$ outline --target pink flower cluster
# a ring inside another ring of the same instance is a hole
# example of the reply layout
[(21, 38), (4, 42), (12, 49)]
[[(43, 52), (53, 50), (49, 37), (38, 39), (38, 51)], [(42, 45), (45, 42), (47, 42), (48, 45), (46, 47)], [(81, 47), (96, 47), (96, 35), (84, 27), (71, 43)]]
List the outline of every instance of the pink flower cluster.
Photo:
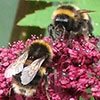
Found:
[[(99, 62), (100, 58), (100, 52), (98, 46), (98, 42), (100, 41), (96, 38), (89, 38), (91, 39), (87, 42), (85, 41), (83, 36), (75, 36), (73, 40), (70, 43), (70, 45), (67, 44), (67, 40), (62, 41), (58, 39), (57, 39), (53, 41), (48, 37), (44, 37), (43, 39), (51, 44), (53, 52), (53, 60), (51, 64), (50, 65), (55, 68), (55, 72), (50, 74), (49, 76), (50, 80), (49, 91), (48, 91), (52, 100), (79, 100), (80, 96), (86, 100), (90, 100), (91, 96), (93, 96), (96, 100), (100, 100), (100, 66)], [(33, 41), (37, 38), (33, 36), (32, 35), (32, 39), (28, 39), (25, 44), (21, 41), (12, 45), (11, 47), (7, 48), (0, 48), (0, 100), (48, 100), (46, 96), (46, 92), (45, 91), (44, 86), (42, 83), (38, 86), (36, 94), (32, 97), (24, 97), (20, 95), (13, 93), (14, 94), (10, 96), (9, 93), (11, 86), (11, 79), (6, 79), (4, 76), (5, 69), (18, 57), (21, 51)], [(90, 90), (88, 93), (87, 90)]]
[(21, 41), (17, 42), (19, 43), (12, 44), (14, 45), (10, 48), (0, 48), (0, 100), (8, 100), (9, 96), (10, 87), (11, 81), (11, 79), (6, 79), (4, 76), (5, 69), (12, 63), (13, 63), (13, 62), (17, 57), (19, 55), (20, 51), (22, 51), (24, 47), (24, 43)]
[[(53, 48), (54, 56), (52, 66), (56, 67), (57, 73), (53, 76), (56, 77), (52, 82), (52, 78), (51, 80), (52, 84), (53, 83), (55, 79), (54, 88), (53, 90), (51, 84), (51, 88), (53, 92), (53, 95), (55, 92), (55, 97), (53, 100), (79, 100), (80, 96), (81, 96), (86, 100), (90, 100), (90, 95), (91, 95), (95, 98), (99, 98), (100, 100), (100, 66), (98, 62), (99, 62), (100, 58), (100, 52), (98, 48), (98, 39), (96, 38), (89, 38), (91, 39), (87, 42), (85, 41), (83, 36), (75, 36), (73, 40), (72, 41), (68, 47), (66, 44), (66, 42), (58, 40), (54, 41), (53, 44)], [(91, 90), (90, 93), (87, 93), (88, 88), (89, 89)], [(85, 93), (85, 97), (84, 95)], [(59, 99), (58, 98), (59, 96)]]

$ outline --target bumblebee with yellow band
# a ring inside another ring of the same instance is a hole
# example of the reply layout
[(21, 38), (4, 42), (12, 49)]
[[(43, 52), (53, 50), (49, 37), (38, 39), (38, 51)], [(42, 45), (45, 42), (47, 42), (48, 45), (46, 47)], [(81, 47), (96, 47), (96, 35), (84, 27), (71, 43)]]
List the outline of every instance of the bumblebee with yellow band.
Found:
[(52, 49), (50, 45), (51, 44), (49, 44), (43, 40), (36, 40), (32, 42), (29, 47), (25, 49), (23, 53), (15, 60), (15, 62), (8, 66), (8, 67), (5, 72), (5, 77), (7, 78), (11, 77), (13, 78), (12, 83), (12, 87), (15, 92), (16, 93), (26, 96), (31, 97), (29, 96), (33, 96), (36, 92), (37, 87), (43, 78), (45, 79), (45, 83), (46, 93), (48, 100), (50, 100), (48, 92), (47, 93), (48, 85), (47, 87), (48, 81), (47, 76), (52, 70), (53, 72), (52, 68), (47, 66), (48, 63), (52, 61), (53, 53), (52, 54)]
[(86, 41), (88, 40), (89, 36), (93, 36), (92, 31), (93, 31), (93, 27), (91, 19), (89, 15), (88, 14), (88, 13), (93, 12), (94, 12), (94, 11), (82, 9), (80, 9), (77, 7), (73, 5), (68, 4), (64, 5), (60, 5), (53, 13), (52, 20), (52, 24), (49, 25), (48, 30), (48, 31), (50, 35), (53, 39), (58, 38), (73, 37), (69, 35), (82, 34), (83, 34)]

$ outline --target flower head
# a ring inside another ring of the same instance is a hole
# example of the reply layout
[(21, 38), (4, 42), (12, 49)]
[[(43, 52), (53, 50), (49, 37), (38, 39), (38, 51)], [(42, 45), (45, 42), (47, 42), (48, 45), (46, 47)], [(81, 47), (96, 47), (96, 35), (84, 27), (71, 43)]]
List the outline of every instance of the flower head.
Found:
[[(100, 88), (99, 90), (100, 84), (100, 64), (98, 63), (100, 59), (100, 52), (98, 48), (97, 47), (98, 39), (96, 38), (90, 38), (89, 42), (87, 42), (85, 41), (83, 36), (78, 36), (76, 35), (70, 43), (70, 46), (65, 42), (69, 40), (60, 41), (62, 40), (57, 39), (53, 41), (52, 39), (48, 37), (45, 37), (42, 39), (50, 43), (51, 46), (53, 51), (53, 60), (50, 64), (50, 66), (54, 67), (56, 70), (55, 72), (50, 74), (49, 76), (50, 82), (48, 91), (49, 95), (51, 98), (51, 100), (79, 100), (80, 96), (84, 98), (86, 99), (84, 100), (90, 100), (91, 95), (96, 98), (100, 98)], [(31, 42), (35, 40), (37, 38), (33, 36), (32, 37), (32, 38), (27, 40), (25, 44), (21, 41), (12, 45), (11, 47), (7, 48), (0, 48), (0, 98), (3, 100), (9, 99), (10, 100), (48, 100), (46, 94), (44, 83), (44, 80), (42, 80), (40, 84), (38, 84), (37, 90), (35, 95), (31, 97), (24, 97), (20, 95), (14, 93), (9, 97), (9, 93), (11, 86), (11, 79), (6, 79), (4, 76), (5, 69), (12, 63), (14, 62), (14, 61), (19, 55), (22, 50), (31, 44)], [(91, 90), (88, 94), (87, 89), (89, 89)]]

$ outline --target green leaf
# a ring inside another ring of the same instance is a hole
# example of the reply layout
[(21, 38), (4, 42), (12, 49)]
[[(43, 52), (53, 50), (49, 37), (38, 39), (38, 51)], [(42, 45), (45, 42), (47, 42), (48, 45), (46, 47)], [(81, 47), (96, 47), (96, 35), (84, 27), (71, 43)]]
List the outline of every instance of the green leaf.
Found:
[(92, 74), (90, 73), (87, 74), (89, 75), (87, 76), (92, 77)]
[(28, 1), (39, 1), (52, 2), (72, 2), (76, 0), (25, 0)]
[[(80, 96), (79, 100), (86, 100), (84, 98)], [(95, 100), (94, 97), (93, 98), (91, 95), (90, 100)]]
[(79, 100), (83, 100), (85, 99), (80, 96)]
[(96, 12), (90, 13), (90, 17), (91, 16), (93, 22), (94, 30), (93, 34), (96, 36), (100, 36), (100, 12), (99, 8), (100, 10), (100, 5), (99, 0), (94, 0), (96, 1), (92, 0), (76, 0), (76, 1), (75, 5), (81, 8), (82, 9), (86, 9), (93, 10)]
[(90, 99), (91, 100), (95, 100), (95, 98), (91, 96)]
[(19, 26), (38, 26), (42, 28), (47, 28), (47, 27), (51, 22), (51, 18), (52, 14), (55, 9), (55, 7), (50, 7), (46, 8), (47, 9), (37, 11), (34, 13), (27, 15), (20, 21), (18, 23)]
[(86, 93), (91, 93), (91, 89), (89, 87), (86, 91)]

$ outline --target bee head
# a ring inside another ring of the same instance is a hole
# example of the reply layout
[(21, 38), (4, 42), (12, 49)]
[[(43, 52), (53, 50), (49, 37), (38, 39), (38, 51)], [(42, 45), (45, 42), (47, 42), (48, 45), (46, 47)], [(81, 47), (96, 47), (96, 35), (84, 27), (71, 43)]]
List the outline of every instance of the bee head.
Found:
[(68, 31), (70, 31), (72, 26), (74, 22), (74, 20), (70, 17), (66, 15), (62, 14), (58, 15), (57, 15), (54, 20), (54, 24), (55, 26), (59, 26), (60, 29), (62, 26)]
[(42, 40), (35, 40), (31, 45), (29, 51), (29, 57), (33, 58), (34, 60), (40, 58), (45, 57), (46, 59), (46, 61), (50, 61), (48, 60), (52, 58), (52, 52), (51, 48), (49, 44)]
[[(66, 31), (68, 32), (72, 31), (76, 31), (78, 27), (78, 23), (79, 25), (78, 21), (80, 18), (80, 14), (79, 16), (78, 9), (80, 8), (76, 7), (72, 6), (74, 5), (62, 5), (56, 9), (53, 14), (52, 21), (53, 19), (53, 23), (57, 30), (55, 31), (60, 30), (62, 29), (63, 31), (62, 27), (65, 28)], [(61, 31), (57, 32), (60, 33), (60, 32)]]

